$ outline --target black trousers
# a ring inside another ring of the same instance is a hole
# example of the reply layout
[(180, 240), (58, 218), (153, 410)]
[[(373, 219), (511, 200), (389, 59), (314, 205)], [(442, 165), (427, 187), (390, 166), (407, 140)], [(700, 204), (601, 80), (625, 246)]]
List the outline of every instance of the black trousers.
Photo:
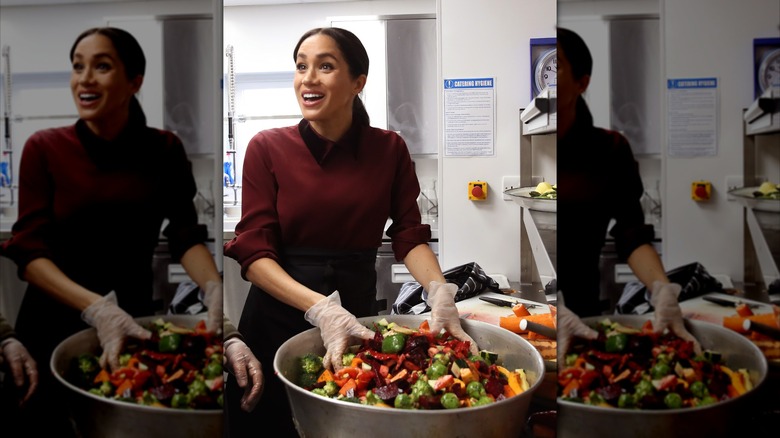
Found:
[[(277, 350), (287, 339), (313, 327), (304, 318), (304, 312), (282, 303), (253, 284), (249, 291), (239, 324), (238, 329), (247, 344), (262, 364), (265, 381), (265, 385), (262, 397), (254, 411), (248, 414), (240, 409), (240, 399), (243, 394), (232, 375), (228, 377), (225, 399), (225, 437), (299, 437), (295, 427), (284, 383), (274, 375), (273, 361)], [(287, 250), (283, 257), (282, 268), (297, 281), (318, 292), (327, 295), (338, 290), (344, 308), (358, 317), (377, 315), (376, 290), (376, 251), (338, 252), (304, 249)]]

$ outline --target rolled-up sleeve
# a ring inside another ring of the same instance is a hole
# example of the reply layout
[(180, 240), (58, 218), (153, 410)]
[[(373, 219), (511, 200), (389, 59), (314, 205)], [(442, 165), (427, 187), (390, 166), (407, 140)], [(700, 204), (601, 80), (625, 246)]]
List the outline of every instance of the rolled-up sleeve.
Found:
[(260, 132), (254, 136), (248, 145), (244, 162), (242, 177), (242, 216), (235, 229), (235, 237), (224, 245), (224, 254), (234, 259), (240, 264), (242, 277), (246, 280), (246, 273), (250, 265), (257, 260), (263, 258), (270, 258), (279, 261), (278, 250), (280, 243), (280, 229), (278, 215), (276, 208), (277, 196), (277, 186), (274, 176), (274, 171), (271, 161), (264, 152), (265, 132)]
[(167, 145), (167, 155), (169, 178), (165, 186), (169, 192), (165, 199), (165, 215), (169, 221), (163, 232), (169, 241), (169, 247), (172, 257), (177, 260), (189, 249), (194, 245), (204, 243), (208, 236), (207, 226), (198, 223), (198, 218), (194, 203), (194, 198), (197, 192), (197, 188), (192, 171), (191, 163), (187, 157), (181, 141), (174, 134), (169, 134)]
[(49, 244), (48, 235), (52, 227), (53, 217), (53, 205), (54, 185), (51, 172), (47, 171), (49, 164), (43, 149), (44, 143), (39, 134), (33, 134), (25, 144), (20, 162), (18, 219), (12, 227), (12, 236), (2, 244), (2, 255), (12, 259), (17, 265), (19, 278), (23, 278), (23, 273), (28, 263), (37, 258), (51, 258), (52, 254)]

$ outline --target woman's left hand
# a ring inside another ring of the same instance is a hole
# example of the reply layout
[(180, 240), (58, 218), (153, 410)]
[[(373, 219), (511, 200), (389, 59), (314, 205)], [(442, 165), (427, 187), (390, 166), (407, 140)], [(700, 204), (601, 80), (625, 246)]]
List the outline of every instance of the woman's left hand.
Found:
[(668, 328), (673, 333), (684, 340), (693, 342), (695, 353), (701, 353), (701, 347), (699, 343), (695, 338), (685, 327), (681, 309), (679, 305), (678, 299), (681, 289), (679, 284), (654, 281), (650, 301), (654, 308), (654, 314), (655, 316), (653, 326), (655, 332), (661, 332)]
[(443, 329), (447, 330), (451, 334), (455, 337), (461, 340), (470, 342), (470, 349), (471, 353), (477, 355), (479, 351), (475, 341), (462, 329), (460, 321), (460, 316), (454, 300), (458, 287), (452, 283), (440, 283), (436, 281), (429, 283), (427, 304), (432, 308), (431, 317), (430, 329), (432, 333), (437, 334)]

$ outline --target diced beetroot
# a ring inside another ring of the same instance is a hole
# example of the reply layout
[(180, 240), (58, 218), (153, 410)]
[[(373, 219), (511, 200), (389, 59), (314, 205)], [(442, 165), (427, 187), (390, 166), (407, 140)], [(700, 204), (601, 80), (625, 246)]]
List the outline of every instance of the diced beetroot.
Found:
[(486, 393), (492, 395), (494, 398), (503, 393), (504, 389), (504, 385), (500, 381), (496, 379), (489, 379), (485, 385), (485, 389)]
[(175, 393), (175, 389), (173, 385), (169, 384), (165, 384), (158, 386), (154, 387), (149, 390), (151, 394), (155, 396), (158, 400), (163, 401), (170, 399)]
[(374, 394), (384, 401), (390, 401), (394, 399), (397, 395), (401, 393), (399, 386), (395, 383), (390, 384), (379, 387), (373, 389)]

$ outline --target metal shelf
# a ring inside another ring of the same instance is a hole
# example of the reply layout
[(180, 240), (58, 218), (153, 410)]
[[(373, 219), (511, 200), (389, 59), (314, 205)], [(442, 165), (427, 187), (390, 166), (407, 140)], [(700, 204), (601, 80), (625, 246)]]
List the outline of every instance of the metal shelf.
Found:
[[(774, 281), (780, 279), (780, 269), (771, 251), (779, 252), (778, 243), (774, 242), (775, 248), (771, 246), (765, 234), (780, 236), (780, 230), (764, 229), (776, 222), (773, 216), (780, 216), (780, 211), (766, 211), (745, 200), (740, 200), (743, 205), (745, 226), (743, 238), (744, 256), (744, 283), (762, 285), (765, 290)], [(761, 147), (772, 143), (775, 147), (780, 146), (780, 88), (774, 88), (769, 90), (752, 104), (749, 108), (743, 110), (743, 181), (745, 188), (759, 185), (756, 169), (757, 143), (763, 143)], [(770, 215), (768, 220), (764, 219), (762, 224), (758, 216)]]
[[(521, 264), (520, 279), (521, 284), (530, 284), (543, 288), (552, 281), (556, 279), (556, 272), (555, 263), (550, 255), (555, 253), (555, 240), (556, 212), (536, 211), (521, 205), (521, 225), (520, 260)], [(544, 112), (550, 106), (542, 107), (544, 111), (538, 112), (521, 108), (520, 123), (521, 128), (520, 161), (520, 187), (529, 187), (533, 185), (532, 176), (532, 166), (534, 143), (534, 138), (556, 136), (555, 121), (556, 113)], [(533, 114), (533, 119), (537, 123), (529, 125), (527, 122), (529, 114)], [(547, 248), (548, 244), (553, 248)]]

